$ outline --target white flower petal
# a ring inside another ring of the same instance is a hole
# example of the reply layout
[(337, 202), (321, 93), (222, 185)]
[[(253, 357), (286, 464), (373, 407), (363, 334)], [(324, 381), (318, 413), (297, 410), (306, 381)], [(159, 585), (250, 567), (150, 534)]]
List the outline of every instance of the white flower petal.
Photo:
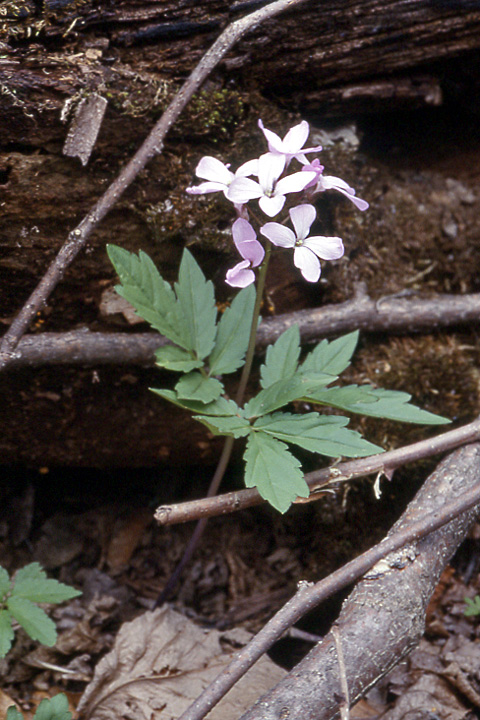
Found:
[(260, 233), (265, 237), (273, 244), (280, 247), (289, 248), (294, 248), (296, 239), (294, 233), (288, 228), (276, 222), (269, 222), (260, 228)]
[(209, 156), (205, 156), (199, 162), (196, 169), (196, 175), (200, 178), (221, 183), (228, 186), (235, 176), (227, 167), (224, 163), (213, 157)]
[(275, 133), (265, 128), (261, 119), (259, 119), (258, 124), (264, 135), (267, 140), (269, 149), (271, 152), (282, 153), (282, 141), (280, 137)]
[(282, 143), (284, 153), (292, 153), (294, 154), (301, 150), (307, 139), (309, 134), (309, 126), (308, 122), (304, 120), (289, 130), (285, 136)]
[(258, 176), (259, 182), (265, 193), (270, 193), (273, 189), (275, 184), (285, 168), (286, 159), (284, 155), (279, 155), (271, 153), (267, 153), (259, 157), (258, 164)]
[(318, 175), (314, 172), (305, 172), (301, 171), (285, 177), (279, 180), (275, 188), (275, 194), (283, 194), (291, 192), (297, 192), (302, 190)]
[(289, 213), (298, 239), (302, 240), (306, 238), (316, 217), (316, 209), (310, 204), (302, 204), (291, 209)]
[(226, 185), (222, 183), (216, 182), (204, 182), (197, 186), (186, 188), (186, 192), (189, 194), (194, 195), (204, 194), (221, 191), (224, 192), (226, 191)]
[(284, 195), (277, 195), (270, 197), (263, 195), (259, 200), (259, 205), (261, 209), (264, 213), (270, 217), (276, 216), (282, 209), (285, 203), (286, 199)]
[(252, 199), (258, 198), (263, 195), (263, 188), (255, 181), (245, 177), (239, 177), (234, 179), (228, 188), (225, 194), (228, 200), (238, 204), (243, 204)]
[(294, 265), (299, 268), (304, 278), (310, 282), (317, 282), (321, 274), (320, 262), (314, 253), (304, 246), (295, 247), (294, 256)]
[(252, 175), (258, 176), (258, 158), (250, 160), (244, 163), (239, 167), (235, 173), (235, 177), (244, 177)]
[(316, 236), (312, 236), (304, 240), (303, 246), (309, 249), (319, 257), (325, 260), (333, 260), (341, 258), (344, 253), (344, 248), (342, 239), (338, 237)]

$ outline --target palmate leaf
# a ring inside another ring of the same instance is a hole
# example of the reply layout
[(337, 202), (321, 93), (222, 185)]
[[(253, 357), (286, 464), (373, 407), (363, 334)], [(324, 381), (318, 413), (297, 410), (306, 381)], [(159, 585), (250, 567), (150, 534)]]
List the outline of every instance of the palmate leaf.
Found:
[(220, 417), (216, 417), (201, 415), (197, 415), (193, 418), (204, 424), (214, 435), (226, 435), (238, 438), (247, 436), (250, 432), (251, 427), (248, 421), (243, 418), (238, 416)]
[(37, 640), (41, 643), (50, 647), (54, 645), (56, 641), (57, 635), (55, 624), (44, 611), (25, 598), (12, 595), (7, 601), (7, 606), (8, 610), (11, 614), (24, 629), (33, 640)]
[(363, 439), (360, 434), (345, 427), (350, 419), (344, 417), (319, 415), (318, 413), (308, 413), (304, 415), (295, 415), (288, 413), (275, 413), (258, 419), (254, 424), (254, 428), (285, 442), (294, 444), (309, 451), (332, 457), (363, 457), (383, 452), (382, 448)]
[(300, 372), (323, 372), (339, 376), (349, 365), (354, 351), (358, 342), (359, 332), (355, 331), (333, 341), (323, 340), (306, 357), (300, 368)]
[(107, 247), (107, 252), (122, 284), (115, 288), (118, 294), (132, 304), (138, 315), (144, 319), (154, 328), (173, 342), (188, 350), (192, 350), (188, 329), (182, 321), (174, 292), (168, 283), (163, 280), (152, 260), (144, 252), (140, 251), (138, 257), (133, 253), (110, 243)]
[(230, 307), (226, 309), (221, 318), (218, 327), (215, 345), (209, 358), (210, 375), (220, 375), (233, 372), (241, 366), (247, 349), (249, 338), (255, 300), (255, 290), (252, 285), (238, 292)]
[(402, 392), (377, 388), (368, 385), (362, 386), (350, 385), (346, 387), (321, 389), (312, 393), (308, 397), (308, 401), (324, 404), (360, 414), (375, 417), (419, 424), (428, 424), (437, 425), (449, 423), (450, 420), (421, 409), (410, 403), (411, 395)]
[(72, 715), (69, 709), (67, 696), (62, 693), (50, 698), (44, 698), (40, 703), (34, 717), (34, 720), (71, 720)]
[(0, 602), (10, 588), (11, 583), (10, 578), (8, 572), (4, 568), (0, 566)]
[(204, 377), (201, 373), (193, 371), (183, 376), (178, 382), (175, 387), (175, 391), (179, 400), (195, 400), (207, 404), (218, 399), (224, 391), (224, 387), (220, 381), (214, 378)]
[(213, 282), (207, 281), (201, 269), (189, 251), (185, 248), (180, 265), (178, 281), (175, 286), (179, 309), (179, 317), (189, 336), (189, 349), (194, 351), (198, 359), (203, 359), (209, 355), (214, 345), (216, 330), (216, 311)]
[(14, 638), (14, 633), (12, 625), (12, 617), (8, 610), (4, 609), (0, 611), (0, 659), (6, 656), (10, 649)]
[(263, 389), (245, 405), (244, 412), (244, 416), (249, 419), (264, 415), (278, 409), (291, 402), (312, 394), (312, 393), (336, 379), (335, 377), (327, 374), (317, 373), (313, 374), (297, 374), (292, 377), (275, 382), (268, 387)]
[(298, 497), (308, 497), (309, 491), (301, 470), (300, 463), (289, 451), (284, 443), (262, 432), (254, 432), (249, 436), (244, 456), (246, 465), (245, 470), (245, 483), (247, 487), (256, 487), (262, 497), (281, 513), (286, 512), (294, 500)]
[(202, 367), (204, 363), (200, 360), (194, 359), (191, 352), (189, 352), (175, 345), (167, 345), (157, 349), (155, 353), (157, 366), (162, 367), (168, 370), (185, 372), (189, 372), (194, 369)]
[(32, 602), (49, 603), (60, 603), (81, 595), (81, 592), (54, 579), (49, 579), (39, 563), (35, 562), (22, 568), (16, 573), (12, 596), (17, 597), (26, 598)]
[(241, 414), (241, 410), (233, 400), (228, 400), (222, 397), (217, 398), (215, 401), (205, 404), (200, 401), (194, 400), (180, 399), (175, 391), (163, 389), (158, 389), (150, 388), (150, 390), (164, 399), (182, 408), (195, 413), (200, 413), (203, 415), (220, 416), (225, 417)]
[(265, 363), (260, 368), (261, 379), (260, 383), (263, 388), (268, 388), (276, 382), (280, 380), (290, 378), (295, 374), (298, 364), (300, 352), (300, 335), (298, 325), (293, 325), (280, 335), (274, 344), (269, 346), (267, 350)]

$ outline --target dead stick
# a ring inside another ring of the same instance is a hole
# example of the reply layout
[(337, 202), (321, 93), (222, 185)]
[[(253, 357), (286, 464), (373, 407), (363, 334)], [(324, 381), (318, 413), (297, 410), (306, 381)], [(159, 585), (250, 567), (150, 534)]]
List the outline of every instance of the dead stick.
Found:
[(178, 720), (201, 720), (288, 628), (325, 599), (356, 581), (379, 561), (390, 553), (398, 550), (404, 546), (433, 532), (476, 505), (480, 502), (480, 482), (436, 511), (426, 515), (386, 538), (373, 548), (364, 553), (316, 584), (300, 583), (296, 594), (234, 658), (215, 680), (204, 691), (182, 716)]
[[(461, 296), (443, 294), (430, 298), (407, 299), (403, 298), (392, 299), (379, 303), (358, 292), (353, 299), (337, 305), (324, 306), (318, 309), (304, 310), (264, 319), (257, 333), (257, 350), (261, 350), (276, 340), (281, 333), (293, 324), (297, 323), (303, 343), (317, 341), (323, 337), (359, 329), (370, 332), (416, 332), (480, 321), (480, 293)], [(157, 333), (98, 333), (85, 330), (62, 333), (45, 333), (23, 337), (9, 363), (9, 369), (55, 364), (91, 365), (112, 364), (154, 365), (154, 351), (168, 341)]]
[(120, 173), (100, 199), (68, 237), (61, 249), (3, 337), (0, 346), (0, 370), (4, 369), (15, 355), (15, 349), (30, 323), (63, 276), (67, 268), (84, 246), (88, 238), (94, 229), (115, 204), (126, 189), (150, 160), (161, 152), (165, 136), (191, 98), (211, 72), (236, 42), (248, 31), (254, 28), (263, 21), (299, 4), (302, 0), (278, 0), (230, 24), (222, 33), (195, 68), (140, 148)]
[[(333, 467), (329, 467), (307, 474), (305, 479), (313, 495), (310, 499), (316, 499), (315, 492), (332, 484), (383, 471), (392, 470), (404, 464), (454, 449), (464, 444), (473, 442), (480, 439), (480, 417), (473, 422), (429, 439), (380, 454), (341, 463)], [(158, 507), (155, 513), (155, 518), (162, 526), (185, 522), (201, 518), (227, 514), (265, 502), (255, 488), (226, 493), (215, 497)]]

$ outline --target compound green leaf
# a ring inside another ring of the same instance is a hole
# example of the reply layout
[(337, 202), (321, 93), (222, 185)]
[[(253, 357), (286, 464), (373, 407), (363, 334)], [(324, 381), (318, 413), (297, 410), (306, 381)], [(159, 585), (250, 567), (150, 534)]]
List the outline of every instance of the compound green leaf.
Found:
[(175, 390), (179, 400), (194, 400), (207, 404), (218, 399), (224, 391), (224, 387), (220, 381), (214, 378), (208, 378), (197, 372), (190, 372), (182, 377), (175, 386)]
[(32, 602), (47, 603), (60, 603), (81, 595), (81, 592), (54, 579), (49, 579), (39, 563), (35, 562), (24, 567), (16, 573), (15, 578), (12, 596), (26, 598)]
[(237, 294), (230, 307), (226, 309), (221, 318), (218, 327), (215, 345), (209, 359), (210, 375), (220, 375), (233, 372), (241, 366), (248, 346), (251, 325), (255, 300), (255, 290), (253, 284)]
[(11, 615), (6, 609), (0, 610), (0, 659), (6, 656), (10, 649), (14, 638), (14, 633), (11, 620)]
[(233, 400), (228, 400), (222, 397), (217, 398), (215, 401), (205, 404), (201, 402), (193, 400), (180, 400), (175, 391), (150, 388), (150, 390), (168, 401), (192, 412), (215, 416), (234, 416), (243, 412)]
[(316, 390), (324, 386), (336, 378), (329, 375), (320, 373), (314, 374), (298, 374), (286, 379), (279, 380), (261, 391), (245, 405), (244, 416), (248, 418), (252, 418), (261, 416), (276, 410), (293, 401), (310, 395)]
[(234, 416), (224, 417), (214, 417), (201, 415), (197, 415), (193, 418), (204, 424), (214, 435), (224, 435), (231, 436), (235, 438), (243, 437), (249, 434), (251, 427), (248, 421), (241, 417)]
[(194, 351), (198, 359), (202, 359), (208, 356), (213, 349), (216, 332), (216, 311), (213, 282), (207, 281), (201, 269), (189, 251), (185, 248), (180, 265), (178, 281), (175, 285), (175, 289), (183, 324), (186, 328), (190, 339), (189, 348)]
[(294, 444), (309, 451), (332, 457), (363, 457), (382, 452), (382, 448), (363, 439), (360, 434), (344, 427), (349, 422), (348, 418), (333, 416), (324, 416), (317, 413), (310, 413), (303, 415), (295, 415), (288, 413), (276, 413), (258, 419), (254, 424), (254, 428), (285, 442)]
[(349, 366), (352, 356), (358, 342), (359, 332), (355, 331), (333, 341), (323, 340), (306, 357), (301, 367), (301, 372), (323, 372), (338, 376)]
[(25, 598), (12, 595), (7, 602), (7, 608), (11, 614), (24, 629), (31, 638), (38, 641), (44, 645), (51, 646), (55, 644), (57, 636), (55, 624), (44, 611)]
[(353, 385), (340, 388), (330, 388), (316, 391), (309, 396), (309, 400), (336, 407), (363, 415), (418, 424), (428, 424), (437, 425), (450, 423), (449, 419), (421, 409), (410, 403), (411, 396), (407, 393), (368, 386), (360, 386)]
[(24, 716), (21, 712), (17, 710), (15, 706), (10, 706), (7, 711), (6, 720), (24, 720)]
[(189, 372), (194, 369), (202, 367), (204, 363), (202, 360), (198, 360), (192, 357), (192, 353), (187, 351), (182, 348), (175, 345), (167, 345), (157, 349), (155, 353), (157, 366), (162, 367), (168, 370), (184, 372)]
[(295, 373), (298, 365), (298, 361), (300, 353), (300, 335), (298, 325), (295, 324), (282, 333), (273, 345), (269, 346), (266, 353), (266, 359), (260, 370), (261, 375), (261, 379), (260, 383), (263, 388), (268, 388), (276, 382), (280, 380), (292, 377)]
[(11, 583), (10, 578), (8, 572), (4, 568), (0, 566), (0, 602), (10, 588)]
[(68, 698), (62, 693), (50, 698), (44, 698), (39, 705), (34, 717), (34, 720), (71, 720), (71, 713), (68, 708)]
[(247, 487), (256, 487), (262, 497), (281, 513), (286, 512), (294, 500), (298, 497), (308, 497), (309, 490), (302, 473), (300, 463), (289, 451), (285, 444), (268, 435), (261, 432), (257, 432), (250, 435), (244, 455), (245, 463), (245, 483)]
[(133, 305), (138, 315), (144, 319), (154, 328), (167, 337), (173, 342), (188, 350), (193, 349), (190, 344), (188, 328), (182, 319), (173, 290), (168, 283), (163, 280), (152, 260), (144, 252), (140, 251), (138, 257), (133, 253), (114, 245), (107, 245), (107, 252), (122, 284), (115, 288), (118, 293)]

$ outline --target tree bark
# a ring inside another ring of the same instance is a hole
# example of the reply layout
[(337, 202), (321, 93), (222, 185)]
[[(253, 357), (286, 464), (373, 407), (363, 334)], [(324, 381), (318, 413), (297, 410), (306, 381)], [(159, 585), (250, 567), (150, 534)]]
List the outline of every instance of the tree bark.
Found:
[[(375, 566), (356, 587), (344, 604), (336, 625), (343, 653), (350, 699), (352, 703), (374, 684), (418, 644), (424, 629), (426, 608), (442, 570), (464, 538), (477, 510), (471, 510), (417, 543), (389, 556)], [(287, 677), (242, 716), (242, 720), (280, 720), (330, 720), (338, 716), (342, 693), (337, 648), (333, 634), (329, 633)], [(480, 479), (480, 445), (476, 443), (455, 452), (442, 462), (430, 477), (392, 530), (403, 528), (412, 520), (441, 507), (463, 487), (478, 483)]]

